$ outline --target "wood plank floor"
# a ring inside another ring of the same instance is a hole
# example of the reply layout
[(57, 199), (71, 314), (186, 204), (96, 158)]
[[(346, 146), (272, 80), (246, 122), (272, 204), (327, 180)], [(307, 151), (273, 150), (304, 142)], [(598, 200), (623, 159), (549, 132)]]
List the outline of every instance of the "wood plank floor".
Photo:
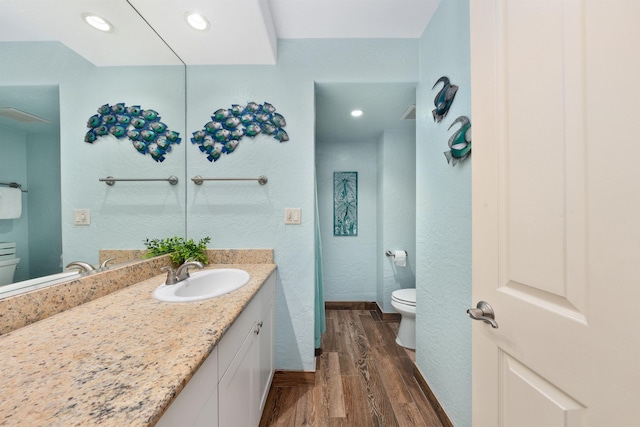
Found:
[(396, 345), (395, 340), (398, 322), (382, 322), (376, 311), (354, 310), (326, 310), (327, 330), (322, 339), (322, 354), (318, 356), (315, 386), (272, 386), (262, 416), (260, 427), (275, 426), (313, 426), (324, 427), (342, 426), (363, 427), (378, 426), (419, 427), (443, 427), (436, 414), (413, 376), (415, 353)]

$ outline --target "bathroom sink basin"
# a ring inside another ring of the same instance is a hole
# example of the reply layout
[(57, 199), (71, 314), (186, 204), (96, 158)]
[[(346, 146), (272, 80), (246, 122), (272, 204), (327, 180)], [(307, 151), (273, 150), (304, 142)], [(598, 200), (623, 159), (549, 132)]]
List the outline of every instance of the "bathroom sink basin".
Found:
[(238, 289), (246, 284), (250, 279), (250, 275), (245, 270), (226, 268), (192, 272), (190, 277), (173, 285), (168, 285), (164, 284), (155, 289), (153, 296), (158, 300), (166, 302), (187, 302), (203, 300), (223, 295)]

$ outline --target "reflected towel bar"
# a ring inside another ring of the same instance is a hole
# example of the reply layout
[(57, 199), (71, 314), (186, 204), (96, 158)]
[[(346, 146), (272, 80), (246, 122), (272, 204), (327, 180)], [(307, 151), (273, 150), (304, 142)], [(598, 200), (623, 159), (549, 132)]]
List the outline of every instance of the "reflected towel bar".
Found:
[(0, 185), (7, 186), (13, 188), (21, 189), (19, 190), (22, 192), (27, 193), (28, 191), (29, 190), (22, 189), (22, 185), (15, 182), (12, 182), (8, 183), (0, 183)]
[[(388, 249), (385, 253), (386, 256), (390, 256), (395, 257), (395, 253), (389, 250)], [(404, 251), (407, 256), (408, 256), (408, 252), (406, 251)]]
[(258, 181), (259, 185), (264, 185), (268, 182), (268, 178), (266, 176), (262, 175), (257, 178), (204, 178), (198, 175), (190, 179), (197, 185), (201, 185), (205, 181)]
[(172, 185), (176, 185), (178, 182), (178, 178), (173, 175), (166, 178), (158, 178), (156, 179), (152, 178), (130, 179), (124, 179), (120, 178), (118, 179), (111, 176), (107, 176), (106, 178), (99, 178), (99, 182), (105, 182), (107, 185), (112, 186), (114, 185), (116, 181), (168, 181)]

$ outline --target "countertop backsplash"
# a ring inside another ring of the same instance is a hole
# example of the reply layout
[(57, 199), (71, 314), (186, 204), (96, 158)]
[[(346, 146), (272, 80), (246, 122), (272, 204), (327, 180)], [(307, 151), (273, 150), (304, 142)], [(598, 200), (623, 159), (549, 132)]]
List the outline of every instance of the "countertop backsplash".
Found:
[[(0, 299), (0, 335), (4, 334), (104, 296), (134, 284), (158, 275), (162, 267), (170, 265), (171, 261), (168, 255), (147, 259), (137, 259), (111, 267), (107, 270), (91, 274), (69, 281), (2, 299)], [(208, 249), (209, 264), (254, 264), (273, 263), (273, 249)], [(118, 263), (139, 256), (140, 251), (114, 250), (105, 250), (100, 253), (101, 261), (115, 256)]]

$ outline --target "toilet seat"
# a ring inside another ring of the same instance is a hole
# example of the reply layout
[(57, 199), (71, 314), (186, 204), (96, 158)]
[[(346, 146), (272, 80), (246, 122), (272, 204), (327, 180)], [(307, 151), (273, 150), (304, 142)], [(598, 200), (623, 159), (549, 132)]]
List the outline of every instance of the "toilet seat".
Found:
[(396, 339), (397, 344), (406, 348), (415, 349), (415, 344), (416, 326), (415, 322), (416, 314), (416, 288), (409, 288), (407, 289), (400, 289), (392, 292), (391, 306), (401, 315), (401, 319)]
[(0, 285), (7, 285), (13, 282), (15, 270), (21, 259), (16, 257), (16, 246), (15, 242), (0, 242)]
[(395, 301), (399, 303), (415, 307), (416, 303), (416, 288), (410, 288), (408, 289), (400, 289), (392, 292), (392, 301)]

